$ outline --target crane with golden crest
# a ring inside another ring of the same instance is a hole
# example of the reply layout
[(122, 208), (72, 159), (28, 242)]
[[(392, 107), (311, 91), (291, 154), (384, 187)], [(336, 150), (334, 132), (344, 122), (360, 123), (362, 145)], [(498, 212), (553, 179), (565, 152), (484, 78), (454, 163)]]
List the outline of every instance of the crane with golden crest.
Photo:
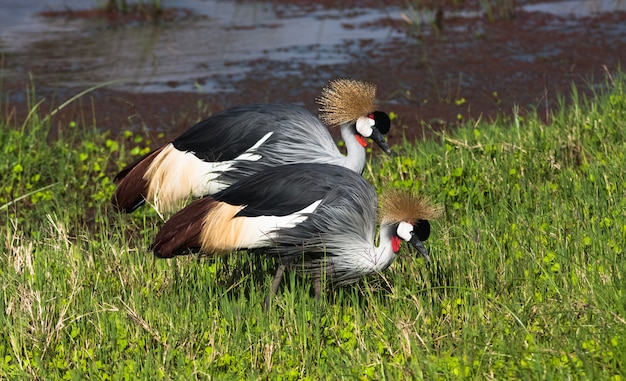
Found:
[(210, 256), (245, 250), (274, 257), (278, 264), (277, 270), (265, 303), (266, 309), (272, 295), (276, 293), (285, 271), (290, 268), (309, 274), (313, 281), (316, 299), (321, 295), (322, 277), (333, 286), (354, 282), (362, 277), (383, 271), (393, 262), (404, 240), (429, 260), (428, 252), (423, 244), (430, 236), (430, 220), (439, 216), (440, 210), (425, 197), (398, 190), (383, 192), (378, 245), (374, 244), (379, 217), (377, 193), (372, 185), (355, 172), (340, 166), (315, 163), (305, 163), (273, 167), (240, 180), (224, 190), (197, 200), (175, 214), (165, 223), (155, 237), (151, 247), (157, 257), (167, 258), (199, 251)]
[[(320, 106), (320, 120), (302, 107), (288, 104), (257, 104), (234, 107), (217, 113), (198, 123), (171, 142), (149, 153), (130, 164), (115, 177), (116, 188), (112, 201), (120, 211), (131, 212), (147, 202), (160, 212), (172, 212), (181, 209), (189, 199), (213, 194), (248, 176), (268, 168), (293, 163), (326, 163), (345, 167), (357, 173), (362, 173), (366, 160), (365, 146), (369, 137), (386, 152), (391, 152), (384, 138), (390, 127), (390, 119), (386, 113), (376, 110), (375, 98), (376, 86), (372, 84), (350, 79), (339, 79), (329, 83), (317, 100)], [(329, 126), (339, 125), (346, 148), (346, 155), (341, 154), (324, 123)]]

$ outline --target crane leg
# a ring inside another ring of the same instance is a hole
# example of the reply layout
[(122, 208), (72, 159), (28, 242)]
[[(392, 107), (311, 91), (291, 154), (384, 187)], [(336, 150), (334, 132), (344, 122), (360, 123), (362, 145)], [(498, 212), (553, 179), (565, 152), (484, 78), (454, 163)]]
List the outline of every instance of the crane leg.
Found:
[(286, 265), (282, 264), (280, 264), (277, 269), (271, 288), (265, 299), (264, 304), (264, 310), (268, 311), (269, 307), (270, 299), (276, 293), (281, 282), (283, 277), (284, 272), (286, 268)]
[(314, 292), (315, 300), (319, 300), (321, 296), (321, 276), (315, 276), (313, 279)]

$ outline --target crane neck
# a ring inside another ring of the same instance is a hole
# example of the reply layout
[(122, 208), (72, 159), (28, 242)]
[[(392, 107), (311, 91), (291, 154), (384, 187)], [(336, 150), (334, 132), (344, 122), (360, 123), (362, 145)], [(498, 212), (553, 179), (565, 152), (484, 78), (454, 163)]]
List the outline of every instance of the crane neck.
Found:
[(344, 123), (340, 125), (342, 140), (345, 142), (347, 154), (345, 157), (345, 162), (344, 166), (358, 173), (362, 173), (364, 169), (366, 161), (366, 154), (365, 147), (362, 146), (358, 139), (358, 138), (362, 138), (357, 131), (354, 123)]
[[(377, 263), (379, 263), (379, 270), (383, 270), (391, 264), (395, 258), (400, 242), (398, 237), (394, 237), (394, 229), (392, 225), (382, 223), (379, 230), (379, 244), (375, 248)], [(399, 240), (394, 244), (394, 240)]]

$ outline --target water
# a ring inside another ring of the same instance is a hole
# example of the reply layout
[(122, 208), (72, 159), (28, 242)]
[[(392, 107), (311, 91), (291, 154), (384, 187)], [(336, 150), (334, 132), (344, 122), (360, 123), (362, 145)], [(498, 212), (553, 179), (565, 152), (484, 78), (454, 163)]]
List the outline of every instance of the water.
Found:
[[(58, 86), (86, 88), (104, 82), (117, 81), (113, 87), (136, 92), (147, 91), (196, 91), (229, 90), (217, 78), (245, 76), (254, 64), (262, 61), (269, 71), (278, 66), (283, 71), (301, 72), (300, 66), (331, 65), (354, 60), (367, 60), (369, 52), (362, 48), (364, 42), (372, 46), (383, 44), (388, 39), (406, 38), (407, 18), (417, 24), (432, 23), (433, 12), (396, 7), (377, 9), (324, 10), (319, 8), (304, 12), (298, 8), (255, 1), (205, 0), (184, 0), (164, 2), (164, 7), (173, 6), (191, 11), (171, 21), (151, 23), (132, 22), (120, 26), (101, 19), (38, 16), (40, 11), (91, 8), (103, 3), (95, 0), (4, 0), (0, 5), (0, 48), (5, 58), (3, 73), (4, 78), (25, 80), (31, 72), (38, 80)], [(617, 10), (626, 10), (626, 0), (582, 0), (530, 4), (519, 7), (524, 12), (540, 12), (558, 15), (584, 17)], [(480, 12), (446, 12), (446, 17), (481, 17)]]
[(522, 7), (525, 12), (537, 12), (548, 13), (557, 16), (591, 17), (602, 13), (606, 13), (618, 11), (626, 11), (626, 0), (572, 0), (568, 1), (563, 1), (529, 4)]
[(127, 90), (144, 91), (196, 90), (200, 83), (204, 90), (211, 90), (211, 77), (242, 74), (249, 70), (249, 63), (260, 60), (325, 65), (343, 62), (358, 54), (358, 40), (381, 40), (398, 36), (399, 32), (389, 28), (373, 26), (385, 15), (376, 10), (341, 11), (337, 10), (316, 10), (303, 15), (284, 7), (280, 10), (288, 16), (279, 17), (271, 4), (251, 2), (185, 0), (176, 2), (176, 7), (190, 9), (194, 15), (170, 22), (138, 24), (134, 23), (114, 27), (102, 20), (74, 19), (38, 16), (35, 12), (48, 9), (80, 9), (79, 1), (49, 1), (40, 5), (35, 0), (19, 1), (13, 0), (0, 6), (2, 29), (2, 50), (8, 57), (4, 75), (8, 77), (23, 77), (25, 68), (37, 73), (39, 80), (42, 76), (60, 86), (83, 87), (118, 79), (117, 86)]

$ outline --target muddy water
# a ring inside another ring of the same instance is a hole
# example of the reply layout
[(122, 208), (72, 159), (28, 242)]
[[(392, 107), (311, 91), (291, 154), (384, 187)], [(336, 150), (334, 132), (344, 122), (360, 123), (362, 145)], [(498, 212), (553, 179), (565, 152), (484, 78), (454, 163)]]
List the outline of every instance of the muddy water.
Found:
[(589, 17), (596, 16), (603, 13), (621, 12), (626, 11), (626, 1), (620, 0), (567, 0), (565, 1), (549, 2), (525, 5), (523, 8), (525, 12), (541, 12), (564, 17), (573, 16), (578, 18), (583, 17)]
[[(269, 3), (208, 0), (185, 0), (174, 2), (181, 14), (168, 22), (130, 22), (124, 25), (112, 25), (107, 19), (64, 16), (44, 17), (41, 12), (84, 9), (86, 1), (73, 0), (9, 0), (0, 5), (0, 19), (3, 53), (11, 57), (3, 75), (10, 79), (24, 77), (25, 73), (34, 72), (40, 80), (61, 86), (88, 87), (102, 82), (117, 81), (112, 87), (132, 91), (196, 91), (201, 87), (204, 91), (227, 90), (211, 80), (217, 76), (228, 75), (243, 76), (250, 71), (250, 62), (265, 59), (290, 64), (296, 70), (299, 63), (319, 66), (345, 63), (359, 54), (360, 46), (353, 42), (362, 40), (382, 44), (389, 40), (406, 36), (405, 30), (396, 26), (405, 24), (404, 19), (409, 18), (415, 23), (430, 24), (436, 12), (389, 5), (384, 10), (373, 8), (300, 10), (296, 7), (282, 6), (278, 9)], [(626, 1), (610, 0), (596, 1), (588, 0), (530, 4), (523, 7), (524, 11), (581, 17), (603, 12), (626, 9)], [(482, 12), (469, 10), (451, 10), (446, 17), (479, 18)]]
[(112, 25), (108, 20), (65, 17), (42, 17), (32, 10), (58, 9), (63, 4), (71, 9), (79, 5), (63, 1), (60, 5), (50, 2), (45, 6), (36, 6), (39, 1), (27, 0), (14, 3), (1, 9), (3, 51), (12, 57), (4, 74), (8, 78), (19, 78), (28, 70), (35, 71), (39, 79), (56, 83), (60, 86), (87, 87), (101, 82), (118, 81), (114, 88), (132, 91), (197, 91), (199, 86), (205, 91), (215, 91), (216, 84), (210, 80), (216, 76), (231, 75), (243, 76), (250, 71), (249, 62), (266, 59), (296, 65), (303, 63), (318, 65), (332, 65), (348, 61), (358, 47), (354, 45), (344, 45), (346, 41), (356, 41), (362, 38), (378, 41), (401, 36), (399, 31), (375, 25), (382, 16), (400, 18), (400, 10), (391, 6), (384, 15), (378, 9), (358, 9), (348, 12), (324, 9), (301, 12), (295, 7), (281, 7), (281, 17), (272, 5), (258, 2), (211, 1), (185, 0), (175, 2), (180, 15), (167, 22), (149, 22), (135, 21), (122, 25)]
[[(146, 128), (175, 134), (198, 118), (198, 102), (208, 105), (214, 110), (242, 103), (273, 101), (299, 103), (315, 111), (314, 99), (328, 79), (350, 76), (378, 83), (381, 107), (399, 114), (397, 136), (421, 137), (423, 124), (435, 121), (444, 126), (469, 118), (493, 117), (519, 106), (521, 110), (537, 109), (546, 114), (555, 104), (557, 92), (568, 92), (572, 82), (585, 89), (589, 82), (602, 86), (605, 71), (613, 72), (626, 61), (626, 0), (598, 0), (543, 2), (532, 0), (516, 2), (505, 19), (500, 9), (481, 9), (478, 1), (468, 1), (461, 7), (442, 5), (440, 28), (434, 28), (436, 11), (410, 6), (403, 0), (381, 7), (378, 2), (357, 2), (358, 6), (336, 6), (334, 1), (263, 2), (259, 1), (177, 0), (175, 10), (160, 20), (114, 19), (64, 10), (81, 10), (99, 3), (94, 0), (6, 0), (0, 3), (0, 47), (3, 57), (3, 88), (9, 90), (10, 107), (25, 108), (24, 89), (31, 75), (39, 93), (58, 102), (90, 86), (115, 80), (114, 84), (90, 94), (95, 105), (69, 107), (59, 114), (60, 125), (86, 112), (95, 114), (84, 118), (98, 120), (100, 127), (113, 129)], [(175, 2), (163, 2), (166, 8)], [(53, 11), (55, 16), (41, 14)]]

